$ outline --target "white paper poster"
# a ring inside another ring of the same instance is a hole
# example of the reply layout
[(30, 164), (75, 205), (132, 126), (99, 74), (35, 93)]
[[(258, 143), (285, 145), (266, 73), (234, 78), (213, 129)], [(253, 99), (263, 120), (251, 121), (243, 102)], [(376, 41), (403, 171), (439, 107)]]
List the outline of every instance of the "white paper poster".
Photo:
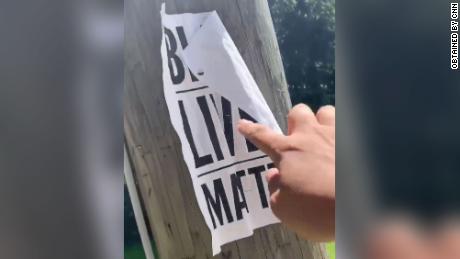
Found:
[(188, 13), (169, 15), (165, 13), (163, 4), (162, 11), (163, 40), (161, 48), (163, 71), (164, 92), (172, 123), (181, 141), (183, 156), (193, 181), (195, 193), (199, 206), (212, 235), (213, 255), (219, 253), (223, 244), (252, 235), (254, 229), (270, 224), (279, 222), (269, 207), (269, 194), (265, 176), (267, 169), (273, 166), (271, 160), (238, 132), (236, 126), (240, 118), (256, 121), (280, 132), (280, 128), (263, 97), (245, 63), (216, 12), (199, 13), (195, 14)]

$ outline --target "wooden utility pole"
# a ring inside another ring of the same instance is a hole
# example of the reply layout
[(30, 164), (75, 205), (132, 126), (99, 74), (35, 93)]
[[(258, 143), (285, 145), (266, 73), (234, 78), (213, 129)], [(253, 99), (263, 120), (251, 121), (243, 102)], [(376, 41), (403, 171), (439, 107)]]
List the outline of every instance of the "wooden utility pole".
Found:
[[(161, 259), (211, 258), (211, 235), (197, 204), (190, 175), (183, 159), (180, 142), (171, 124), (163, 92), (161, 59), (160, 48), (162, 35), (161, 30), (160, 7), (163, 0), (125, 0), (125, 117), (124, 128), (128, 150), (146, 209), (158, 251)], [(267, 1), (263, 0), (166, 0), (166, 13), (203, 12), (216, 10), (244, 59), (281, 127), (286, 129), (286, 115), (291, 105), (281, 59)], [(260, 259), (264, 258), (295, 259), (314, 259), (327, 258), (325, 251), (321, 245), (299, 239), (296, 235), (279, 224), (256, 230), (253, 236), (222, 246), (222, 253), (214, 258)]]

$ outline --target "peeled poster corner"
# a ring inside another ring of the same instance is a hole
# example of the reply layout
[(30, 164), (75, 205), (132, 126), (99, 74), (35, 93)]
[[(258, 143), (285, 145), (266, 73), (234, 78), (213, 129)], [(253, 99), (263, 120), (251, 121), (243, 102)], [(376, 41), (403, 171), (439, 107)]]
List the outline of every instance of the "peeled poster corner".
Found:
[(163, 3), (161, 12), (163, 32), (161, 49), (163, 72), (164, 93), (172, 123), (182, 143), (182, 153), (192, 178), (196, 197), (201, 211), (212, 236), (213, 256), (221, 252), (221, 245), (252, 235), (254, 229), (279, 222), (270, 209), (268, 188), (264, 173), (274, 165), (269, 157), (238, 133), (236, 126), (240, 118), (261, 123), (277, 131), (281, 131), (262, 94), (235, 45), (216, 12), (174, 14), (167, 15)]

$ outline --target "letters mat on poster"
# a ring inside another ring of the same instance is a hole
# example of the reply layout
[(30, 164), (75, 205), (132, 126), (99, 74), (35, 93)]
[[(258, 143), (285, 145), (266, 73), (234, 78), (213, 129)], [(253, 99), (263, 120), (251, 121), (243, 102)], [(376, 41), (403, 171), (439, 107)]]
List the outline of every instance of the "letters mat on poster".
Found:
[(163, 34), (161, 50), (162, 59), (164, 92), (171, 120), (182, 144), (182, 152), (193, 182), (195, 193), (200, 209), (211, 232), (213, 252), (214, 256), (221, 251), (221, 245), (252, 235), (254, 229), (279, 222), (270, 209), (268, 189), (264, 174), (273, 165), (272, 160), (237, 132), (236, 125), (239, 119), (246, 119), (261, 123), (281, 133), (281, 131), (255, 81), (235, 45), (216, 12), (175, 14), (167, 15), (163, 4), (161, 12)]

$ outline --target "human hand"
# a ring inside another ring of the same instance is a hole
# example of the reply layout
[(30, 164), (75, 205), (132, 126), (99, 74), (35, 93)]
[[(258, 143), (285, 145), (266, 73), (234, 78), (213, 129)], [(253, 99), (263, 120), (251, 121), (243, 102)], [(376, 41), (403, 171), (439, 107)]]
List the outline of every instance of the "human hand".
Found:
[(324, 106), (317, 112), (316, 116), (308, 106), (301, 104), (296, 106), (288, 113), (288, 135), (286, 136), (278, 133), (263, 125), (244, 120), (239, 121), (238, 128), (241, 133), (264, 152), (270, 156), (276, 166), (267, 172), (267, 177), (270, 193), (270, 202), (273, 212), (287, 227), (296, 232), (305, 239), (323, 241), (334, 239), (335, 231), (335, 108), (331, 106)]
[(460, 258), (460, 224), (456, 221), (449, 221), (433, 229), (422, 228), (420, 225), (414, 224), (414, 220), (408, 219), (393, 219), (383, 223), (373, 229), (367, 236), (367, 241), (361, 243), (364, 244), (363, 250), (365, 259), (456, 259)]

